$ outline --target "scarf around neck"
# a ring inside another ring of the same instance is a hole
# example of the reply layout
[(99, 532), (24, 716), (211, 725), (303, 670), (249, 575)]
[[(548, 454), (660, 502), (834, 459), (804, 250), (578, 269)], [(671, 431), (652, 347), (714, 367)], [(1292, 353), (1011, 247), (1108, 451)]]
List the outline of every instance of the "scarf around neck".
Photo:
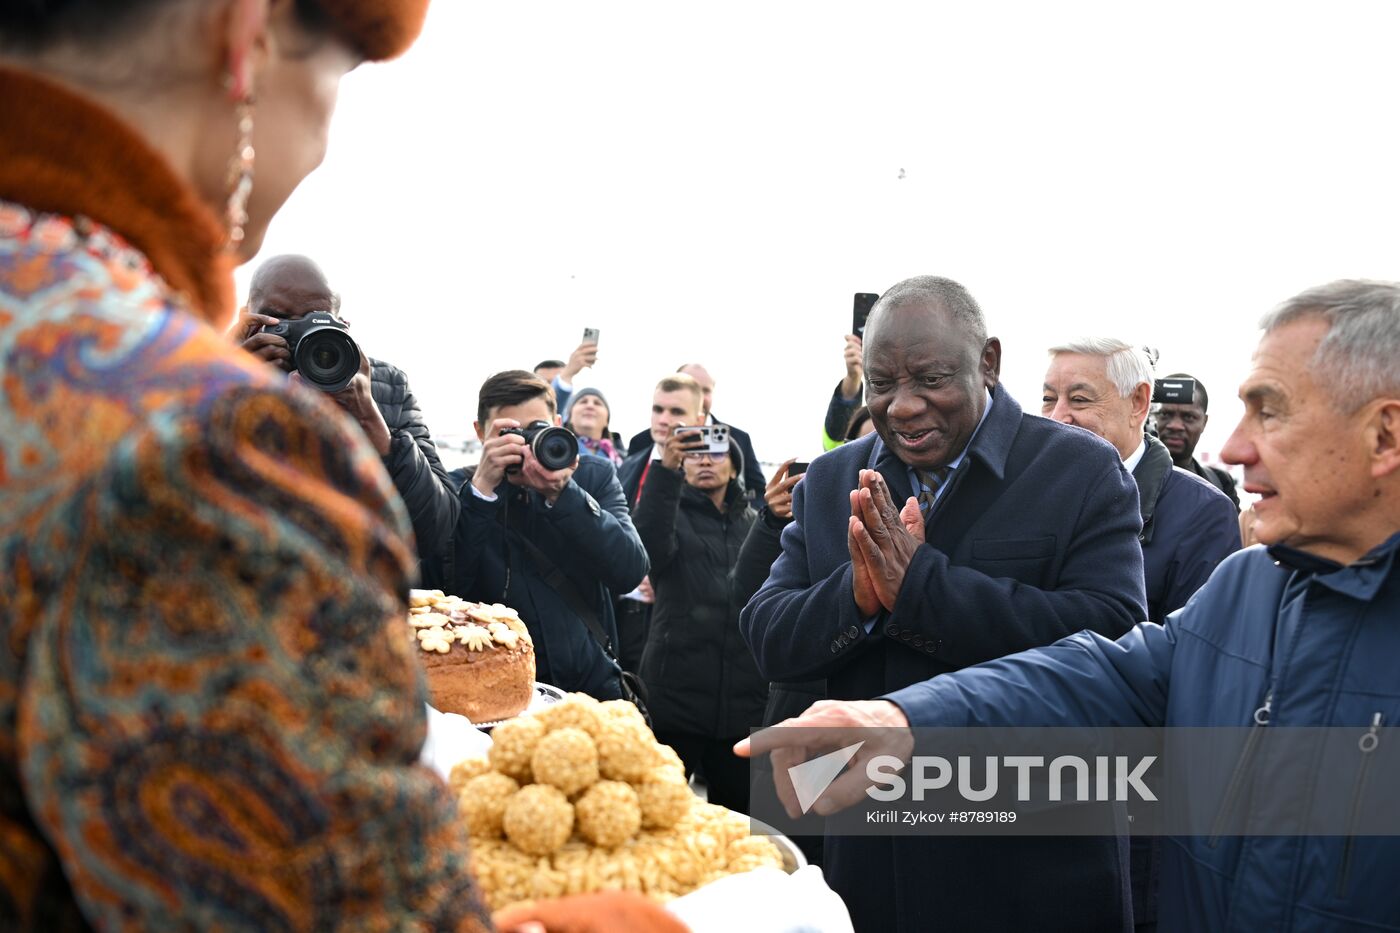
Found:
[(230, 322), (235, 306), (233, 275), (234, 257), (225, 250), (226, 231), (214, 211), (137, 132), (102, 107), (53, 81), (10, 67), (0, 66), (0, 197), (36, 211), (72, 217), (80, 230), (84, 219), (111, 229), (143, 254), (167, 285), (182, 297), (193, 313), (220, 331)]

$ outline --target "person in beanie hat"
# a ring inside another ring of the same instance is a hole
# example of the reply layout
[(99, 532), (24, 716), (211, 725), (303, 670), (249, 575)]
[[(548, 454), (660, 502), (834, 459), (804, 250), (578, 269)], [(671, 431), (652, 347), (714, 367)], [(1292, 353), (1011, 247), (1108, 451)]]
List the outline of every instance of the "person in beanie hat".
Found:
[[(0, 781), (0, 930), (491, 929), (492, 923), (470, 874), (467, 840), (448, 787), (417, 761), (426, 735), (425, 683), (407, 620), (406, 594), (417, 577), (408, 515), (363, 431), (327, 398), (295, 387), (221, 336), (234, 312), (233, 266), (256, 253), (274, 213), (323, 156), (338, 82), (360, 62), (404, 51), (422, 26), (427, 0), (33, 0), (0, 4), (0, 423)], [(648, 929), (660, 908), (628, 902), (623, 920), (607, 911), (607, 929)]]
[(580, 456), (595, 456), (609, 461), (614, 467), (621, 466), (626, 452), (620, 449), (620, 438), (609, 430), (610, 407), (603, 393), (595, 388), (585, 388), (573, 394), (564, 418), (564, 425), (577, 434)]

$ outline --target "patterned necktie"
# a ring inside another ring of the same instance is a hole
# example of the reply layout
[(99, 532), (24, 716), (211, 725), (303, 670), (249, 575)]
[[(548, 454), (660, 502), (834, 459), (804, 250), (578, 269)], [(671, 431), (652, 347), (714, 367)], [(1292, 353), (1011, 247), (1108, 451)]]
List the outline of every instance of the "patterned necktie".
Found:
[(922, 513), (926, 518), (936, 502), (937, 493), (947, 479), (949, 470), (946, 466), (928, 470), (915, 470), (920, 486), (917, 497)]

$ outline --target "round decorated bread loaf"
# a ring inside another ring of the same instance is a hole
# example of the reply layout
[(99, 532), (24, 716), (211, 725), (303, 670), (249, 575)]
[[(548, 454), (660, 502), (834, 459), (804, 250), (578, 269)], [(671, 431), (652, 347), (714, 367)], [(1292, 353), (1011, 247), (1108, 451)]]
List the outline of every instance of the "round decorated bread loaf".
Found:
[(462, 714), (475, 723), (490, 722), (517, 716), (531, 701), (536, 673), (534, 650), (529, 631), (514, 610), (500, 604), (473, 603), (437, 590), (413, 590), (410, 594), (409, 620), (426, 672), (432, 705), (441, 711)]

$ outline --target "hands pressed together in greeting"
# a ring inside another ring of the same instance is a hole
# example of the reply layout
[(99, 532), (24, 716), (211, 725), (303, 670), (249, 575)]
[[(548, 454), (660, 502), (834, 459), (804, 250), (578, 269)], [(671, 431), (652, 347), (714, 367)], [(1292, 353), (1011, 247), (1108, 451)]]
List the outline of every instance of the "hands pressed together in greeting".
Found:
[(851, 515), (848, 525), (848, 547), (852, 561), (854, 598), (859, 611), (868, 619), (883, 609), (893, 611), (906, 573), (916, 550), (924, 541), (924, 523), (917, 499), (910, 497), (900, 509), (895, 506), (891, 492), (883, 476), (875, 470), (861, 470), (858, 488), (850, 493)]

